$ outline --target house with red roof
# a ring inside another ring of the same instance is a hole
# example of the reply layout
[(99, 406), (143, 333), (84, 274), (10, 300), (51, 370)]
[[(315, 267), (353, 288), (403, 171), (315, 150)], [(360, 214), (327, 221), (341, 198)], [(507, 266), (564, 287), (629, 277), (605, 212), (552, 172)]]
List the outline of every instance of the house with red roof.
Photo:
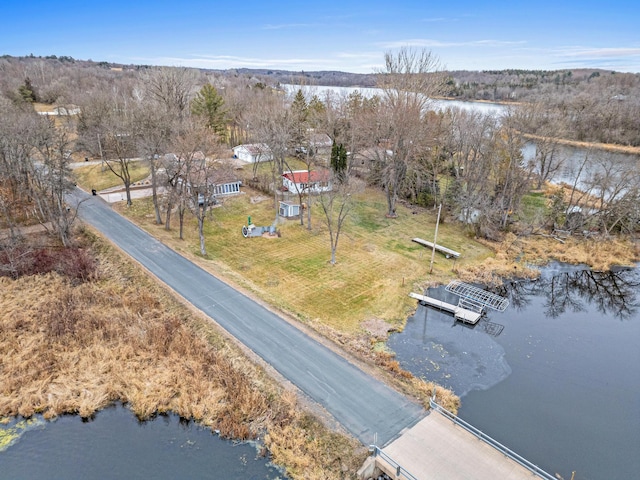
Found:
[(320, 193), (332, 190), (332, 184), (329, 170), (313, 170), (309, 172), (308, 170), (297, 170), (286, 172), (282, 175), (283, 185), (283, 190), (298, 194), (301, 193)]

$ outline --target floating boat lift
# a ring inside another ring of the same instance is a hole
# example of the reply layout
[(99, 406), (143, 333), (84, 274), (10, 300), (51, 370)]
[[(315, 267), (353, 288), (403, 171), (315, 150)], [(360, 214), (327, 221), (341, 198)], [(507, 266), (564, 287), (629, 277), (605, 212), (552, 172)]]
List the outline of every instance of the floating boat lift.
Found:
[(454, 314), (455, 319), (465, 323), (475, 325), (480, 319), (487, 308), (502, 312), (506, 309), (509, 303), (508, 299), (471, 285), (457, 280), (453, 280), (447, 285), (446, 290), (459, 296), (458, 304), (454, 305), (425, 295), (422, 295), (411, 292), (409, 296), (418, 300), (424, 304), (438, 309), (447, 311)]

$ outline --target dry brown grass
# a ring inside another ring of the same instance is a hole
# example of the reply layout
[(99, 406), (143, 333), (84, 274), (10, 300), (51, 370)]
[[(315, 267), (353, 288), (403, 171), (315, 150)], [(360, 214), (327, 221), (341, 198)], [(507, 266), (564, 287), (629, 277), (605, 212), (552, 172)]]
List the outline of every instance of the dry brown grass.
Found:
[(219, 430), (224, 437), (240, 439), (263, 437), (276, 463), (286, 466), (292, 478), (344, 478), (344, 471), (355, 472), (366, 455), (355, 440), (330, 432), (319, 423), (311, 420), (297, 404), (295, 395), (284, 390), (219, 335), (211, 324), (194, 315), (103, 243), (98, 242), (99, 279), (76, 285), (57, 274), (23, 277), (17, 280), (0, 279), (0, 416), (43, 414), (48, 419), (68, 412), (87, 417), (114, 401), (125, 401), (140, 419), (159, 413), (171, 411)]
[(587, 239), (580, 237), (570, 237), (559, 241), (551, 237), (536, 235), (518, 237), (513, 234), (507, 234), (501, 243), (491, 243), (491, 247), (495, 249), (495, 254), (478, 264), (456, 269), (457, 274), (462, 280), (477, 281), (488, 284), (500, 284), (504, 278), (512, 277), (523, 278), (535, 278), (538, 274), (536, 267), (552, 261), (557, 261), (572, 264), (583, 264), (595, 270), (607, 270), (615, 265), (632, 265), (640, 259), (640, 243), (624, 237), (594, 237)]
[[(554, 138), (553, 140), (560, 144), (578, 147), (588, 149), (602, 150), (607, 151), (630, 154), (640, 154), (640, 147), (625, 145), (590, 142)], [(548, 137), (543, 137), (538, 135), (528, 134), (522, 134), (526, 138), (535, 140), (538, 139), (545, 139)]]

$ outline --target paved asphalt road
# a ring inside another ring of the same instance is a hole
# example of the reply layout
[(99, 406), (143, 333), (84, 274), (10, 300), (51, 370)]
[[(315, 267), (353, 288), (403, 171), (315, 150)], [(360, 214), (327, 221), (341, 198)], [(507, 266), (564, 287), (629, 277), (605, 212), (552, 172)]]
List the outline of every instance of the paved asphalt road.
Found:
[(83, 199), (78, 211), (83, 220), (96, 228), (128, 254), (143, 265), (158, 278), (215, 321), (237, 339), (257, 354), (302, 391), (325, 408), (335, 419), (364, 444), (372, 444), (377, 434), (377, 445), (383, 446), (393, 439), (404, 429), (413, 425), (425, 415), (423, 408), (364, 372), (331, 350), (316, 341), (280, 317), (218, 279), (164, 245), (112, 210), (103, 200), (76, 189), (71, 196), (74, 204)]

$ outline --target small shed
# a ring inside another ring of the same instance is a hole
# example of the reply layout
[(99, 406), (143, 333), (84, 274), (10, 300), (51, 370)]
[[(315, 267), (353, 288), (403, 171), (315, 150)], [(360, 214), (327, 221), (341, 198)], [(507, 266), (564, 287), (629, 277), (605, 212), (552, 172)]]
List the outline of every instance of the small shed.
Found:
[(273, 161), (273, 155), (268, 145), (262, 143), (257, 144), (244, 144), (233, 147), (234, 157), (248, 163), (258, 163), (264, 161)]
[(282, 201), (280, 201), (279, 211), (279, 215), (286, 218), (296, 217), (300, 215), (300, 204), (293, 204)]

